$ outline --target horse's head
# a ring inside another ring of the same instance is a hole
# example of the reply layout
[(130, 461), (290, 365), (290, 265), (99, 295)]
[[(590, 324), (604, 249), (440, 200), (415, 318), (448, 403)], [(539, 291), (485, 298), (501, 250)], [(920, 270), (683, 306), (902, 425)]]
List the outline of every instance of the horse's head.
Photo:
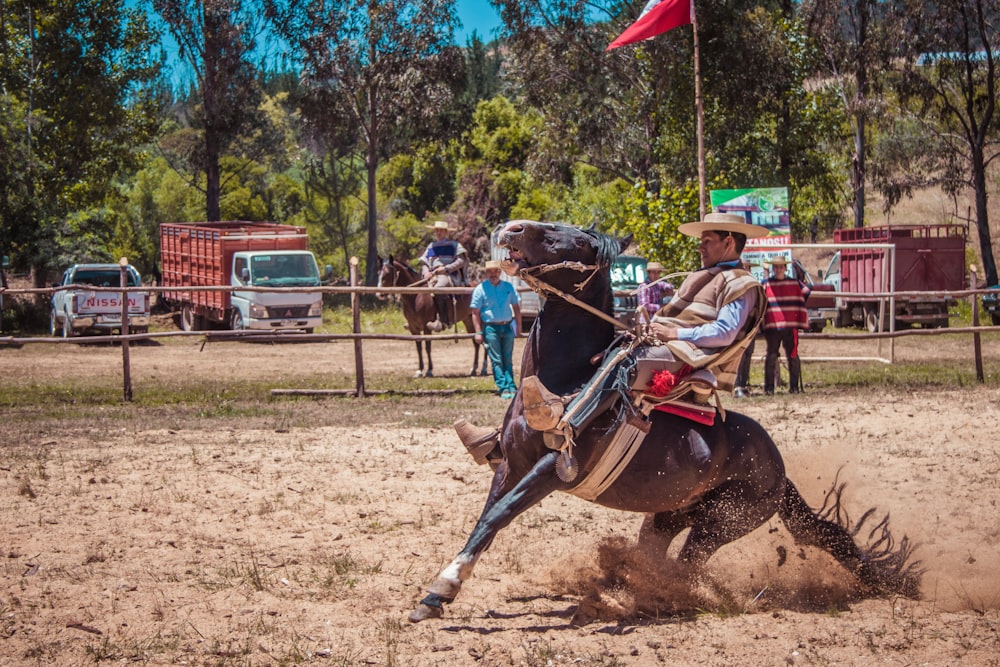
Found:
[[(391, 255), (386, 258), (378, 257), (380, 268), (379, 267), (377, 288), (390, 287), (395, 287), (397, 283), (398, 271), (395, 267), (395, 261)], [(379, 292), (375, 296), (380, 300), (385, 300), (389, 295)]]
[(508, 249), (509, 259), (503, 262), (503, 270), (512, 276), (520, 272), (536, 275), (544, 271), (544, 281), (568, 293), (577, 290), (576, 285), (585, 280), (580, 276), (595, 273), (606, 277), (613, 261), (628, 243), (629, 239), (619, 239), (595, 231), (564, 224), (516, 220), (507, 223), (496, 233), (498, 246)]

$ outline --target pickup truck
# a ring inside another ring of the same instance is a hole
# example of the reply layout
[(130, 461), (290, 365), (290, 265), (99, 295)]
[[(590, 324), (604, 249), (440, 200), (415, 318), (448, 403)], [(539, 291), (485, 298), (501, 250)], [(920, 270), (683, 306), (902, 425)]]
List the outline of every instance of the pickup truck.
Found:
[(810, 294), (806, 301), (809, 326), (810, 332), (821, 333), (829, 321), (834, 320), (837, 316), (837, 310), (835, 298), (822, 292), (834, 292), (834, 285), (816, 282), (798, 259), (792, 259), (792, 276), (802, 280), (811, 290)]
[(989, 288), (996, 291), (983, 295), (982, 300), (983, 310), (990, 315), (991, 321), (994, 326), (1000, 326), (1000, 285)]
[[(115, 330), (122, 332), (122, 308), (121, 293), (88, 289), (86, 287), (120, 287), (121, 270), (118, 264), (104, 264), (75, 264), (64, 272), (61, 282), (53, 287), (73, 287), (56, 291), (51, 298), (50, 332), (54, 337), (59, 331), (64, 338), (92, 331), (109, 333)], [(148, 292), (128, 292), (129, 326), (131, 333), (144, 333), (148, 331), (150, 315), (150, 298)], [(127, 287), (141, 287), (140, 274), (129, 264), (126, 268)]]

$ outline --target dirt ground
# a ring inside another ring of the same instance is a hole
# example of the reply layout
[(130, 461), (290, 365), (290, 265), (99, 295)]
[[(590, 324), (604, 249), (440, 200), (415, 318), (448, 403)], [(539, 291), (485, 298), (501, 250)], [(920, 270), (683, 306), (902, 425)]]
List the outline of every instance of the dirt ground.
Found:
[[(764, 423), (785, 455), (789, 475), (812, 505), (819, 505), (839, 473), (853, 518), (872, 505), (890, 514), (894, 535), (913, 538), (926, 571), (921, 599), (858, 599), (850, 576), (821, 551), (794, 546), (777, 518), (718, 553), (697, 583), (683, 580), (667, 558), (657, 564), (636, 560), (628, 549), (643, 517), (602, 508), (568, 495), (551, 496), (501, 533), (443, 619), (412, 625), (405, 620), (426, 586), (462, 547), (485, 498), (491, 473), (466, 455), (449, 424), (461, 415), (500, 420), (504, 402), (485, 392), (450, 398), (272, 400), (263, 395), (259, 406), (223, 405), (214, 408), (95, 406), (80, 401), (72, 377), (120, 372), (120, 350), (101, 346), (27, 345), (20, 349), (0, 348), (0, 377), (27, 390), (67, 379), (36, 408), (6, 406), (0, 477), (0, 665), (171, 664), (202, 665), (839, 665), (1000, 665), (1000, 449), (997, 382), (955, 390), (836, 390), (808, 386), (805, 396), (756, 397), (733, 406)], [(353, 368), (353, 346), (348, 343), (275, 346), (201, 343), (188, 339), (132, 349), (135, 392), (142, 395), (179, 378), (209, 387), (279, 377), (288, 382)], [(372, 373), (412, 374), (411, 344), (388, 342), (366, 346), (366, 366)], [(468, 365), (467, 347), (447, 344), (434, 348), (438, 376), (459, 375)], [(931, 355), (941, 344), (924, 342), (922, 352), (903, 346), (902, 359)], [(596, 583), (613, 569), (621, 584), (607, 589)], [(779, 547), (790, 555), (779, 567)], [(994, 341), (986, 354), (1000, 356)]]

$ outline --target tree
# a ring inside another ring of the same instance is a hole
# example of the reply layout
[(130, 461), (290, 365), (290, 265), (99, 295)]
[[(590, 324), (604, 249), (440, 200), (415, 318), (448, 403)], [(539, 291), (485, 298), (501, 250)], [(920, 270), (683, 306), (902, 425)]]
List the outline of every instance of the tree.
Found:
[[(498, 0), (512, 56), (507, 71), (519, 98), (542, 113), (544, 132), (528, 170), (534, 175), (568, 183), (574, 161), (583, 161), (603, 171), (607, 182), (622, 177), (656, 198), (661, 189), (685, 192), (698, 176), (692, 32), (690, 25), (605, 53), (606, 45), (640, 14), (644, 2), (557, 2), (549, 0)], [(835, 129), (826, 119), (830, 106), (826, 94), (805, 85), (815, 70), (815, 57), (789, 2), (709, 2), (697, 2), (705, 115), (704, 134), (708, 180), (723, 187), (784, 185), (820, 198), (824, 206), (831, 207), (838, 192), (831, 175), (836, 163), (826, 153)], [(594, 22), (598, 10), (610, 21)]]
[(205, 176), (206, 219), (210, 221), (220, 220), (220, 200), (222, 188), (221, 158), (234, 148), (241, 139), (248, 139), (240, 152), (249, 152), (251, 161), (260, 157), (264, 151), (251, 148), (256, 132), (269, 127), (267, 116), (260, 107), (263, 100), (262, 90), (256, 76), (257, 70), (250, 60), (257, 55), (258, 40), (264, 25), (260, 11), (260, 3), (252, 0), (152, 0), (152, 7), (162, 18), (179, 47), (179, 57), (194, 74), (195, 84), (192, 94), (201, 103), (193, 107), (198, 143), (189, 144), (189, 152), (182, 155), (195, 165)]
[(945, 162), (940, 166), (945, 173), (960, 174), (960, 180), (943, 181), (946, 188), (955, 193), (963, 186), (973, 190), (980, 252), (987, 285), (998, 285), (998, 273), (993, 253), (988, 212), (987, 169), (1000, 154), (1000, 119), (997, 112), (998, 44), (1000, 40), (1000, 3), (996, 0), (943, 0), (933, 3), (902, 0), (897, 8), (906, 31), (906, 51), (900, 73), (899, 90), (902, 101), (915, 118), (925, 121), (947, 148)]
[(31, 2), (2, 2), (0, 9), (0, 148), (4, 157), (0, 171), (0, 243), (18, 267), (33, 266), (36, 284), (44, 281), (46, 270), (54, 263), (77, 259), (65, 249), (101, 256), (109, 247), (81, 247), (82, 238), (104, 243), (112, 234), (116, 222), (106, 211), (107, 202), (116, 197), (115, 182), (135, 168), (141, 156), (137, 148), (150, 139), (157, 125), (159, 62), (151, 55), (156, 36), (142, 12), (129, 8), (123, 0), (84, 0), (68, 3), (61, 0), (38, 0)]
[(356, 134), (363, 152), (366, 175), (367, 230), (366, 281), (369, 285), (376, 283), (378, 247), (377, 171), (381, 162), (422, 134), (422, 128), (435, 126), (435, 114), (449, 103), (454, 93), (454, 77), (465, 78), (461, 54), (453, 46), (453, 31), (457, 22), (453, 0), (350, 0), (341, 3), (328, 0), (270, 0), (269, 13), (282, 36), (296, 48), (303, 65), (303, 75), (315, 101), (302, 109), (308, 121), (321, 130), (317, 134), (329, 140), (341, 133)]

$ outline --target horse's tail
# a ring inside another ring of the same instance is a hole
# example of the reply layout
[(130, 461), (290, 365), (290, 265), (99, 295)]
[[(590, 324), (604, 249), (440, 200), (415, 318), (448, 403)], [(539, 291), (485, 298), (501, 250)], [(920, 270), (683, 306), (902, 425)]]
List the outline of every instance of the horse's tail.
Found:
[[(879, 521), (872, 520), (876, 508), (868, 509), (856, 523), (852, 523), (842, 505), (842, 495), (845, 485), (835, 481), (818, 512), (812, 510), (792, 483), (786, 479), (786, 486), (779, 512), (779, 516), (797, 543), (814, 546), (824, 549), (846, 568), (855, 574), (865, 587), (878, 594), (900, 594), (915, 599), (920, 598), (920, 583), (923, 572), (920, 561), (911, 560), (914, 546), (905, 534), (897, 546), (890, 532), (888, 513)], [(856, 536), (865, 529), (866, 524), (870, 524), (863, 547), (857, 543)]]

